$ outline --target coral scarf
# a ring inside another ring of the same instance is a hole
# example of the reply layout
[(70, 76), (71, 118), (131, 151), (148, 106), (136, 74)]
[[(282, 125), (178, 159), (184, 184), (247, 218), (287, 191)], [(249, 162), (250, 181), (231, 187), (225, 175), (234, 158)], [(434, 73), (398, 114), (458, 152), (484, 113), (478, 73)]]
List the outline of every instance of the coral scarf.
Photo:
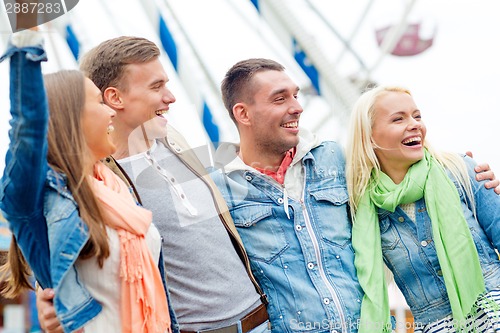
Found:
[(390, 332), (389, 310), (387, 289), (384, 277), (380, 230), (376, 207), (393, 212), (399, 204), (412, 203), (424, 197), (432, 226), (432, 235), (435, 245), (455, 323), (460, 328), (463, 324), (467, 315), (473, 312), (474, 303), (485, 290), (485, 286), (478, 255), (473, 239), (463, 214), (457, 190), (447, 175), (444, 169), (426, 150), (423, 159), (411, 166), (403, 181), (397, 185), (385, 174), (381, 172), (378, 180), (373, 171), (370, 184), (360, 202), (352, 232), (352, 242), (356, 254), (355, 261), (359, 281), (365, 293), (362, 304), (360, 333)]
[(145, 241), (145, 236), (152, 221), (152, 213), (136, 204), (124, 182), (102, 163), (98, 162), (94, 167), (93, 187), (95, 195), (99, 200), (105, 224), (118, 232), (120, 243), (120, 276), (122, 280), (121, 287), (121, 309), (122, 329), (124, 333), (146, 332), (151, 333), (159, 333), (170, 332), (170, 318), (167, 300), (158, 267), (154, 261)]

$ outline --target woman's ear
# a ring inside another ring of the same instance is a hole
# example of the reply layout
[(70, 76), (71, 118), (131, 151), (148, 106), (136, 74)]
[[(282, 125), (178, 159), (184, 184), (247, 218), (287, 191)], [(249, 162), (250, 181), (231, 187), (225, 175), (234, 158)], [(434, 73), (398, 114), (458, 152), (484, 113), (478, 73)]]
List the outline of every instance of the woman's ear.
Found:
[(103, 95), (103, 99), (106, 104), (112, 108), (116, 110), (119, 110), (124, 108), (120, 90), (115, 87), (109, 87), (104, 91)]

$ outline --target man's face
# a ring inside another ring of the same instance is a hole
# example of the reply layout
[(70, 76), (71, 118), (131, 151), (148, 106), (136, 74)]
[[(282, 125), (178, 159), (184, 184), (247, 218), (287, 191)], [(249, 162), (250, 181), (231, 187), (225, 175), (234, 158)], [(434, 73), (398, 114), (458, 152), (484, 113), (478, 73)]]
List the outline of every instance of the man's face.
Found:
[(145, 131), (150, 139), (161, 138), (166, 136), (166, 125), (167, 121), (163, 116), (169, 109), (169, 105), (175, 102), (175, 97), (166, 86), (169, 79), (159, 59), (156, 59), (149, 62), (128, 65), (125, 71), (124, 79), (126, 86), (126, 91), (121, 90), (120, 95), (124, 107), (123, 112), (118, 112), (116, 120), (126, 124), (127, 129), (130, 133), (144, 123)]
[(254, 92), (253, 101), (249, 101), (246, 105), (248, 109), (248, 115), (250, 122), (249, 129), (252, 134), (252, 138), (257, 149), (261, 152), (267, 154), (281, 154), (294, 147), (298, 144), (299, 140), (298, 134), (299, 130), (299, 119), (303, 110), (297, 99), (299, 88), (290, 78), (285, 72), (270, 70), (256, 73), (252, 80), (252, 88)]

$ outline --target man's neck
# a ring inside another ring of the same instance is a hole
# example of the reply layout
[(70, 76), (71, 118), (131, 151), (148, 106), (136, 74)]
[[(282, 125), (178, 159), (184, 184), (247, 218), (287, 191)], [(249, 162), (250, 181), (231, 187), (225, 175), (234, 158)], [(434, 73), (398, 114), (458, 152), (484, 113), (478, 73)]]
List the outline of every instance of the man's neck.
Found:
[(238, 154), (239, 156), (245, 164), (254, 168), (265, 169), (271, 171), (277, 171), (286, 153), (285, 151), (281, 154), (261, 152), (257, 151), (254, 146), (250, 149), (246, 149), (246, 146), (241, 146)]
[(130, 135), (124, 135), (120, 137), (114, 135), (113, 139), (116, 144), (117, 150), (112, 156), (117, 160), (142, 153), (150, 149), (154, 142), (154, 140), (145, 140), (144, 137), (137, 137), (133, 135), (129, 134)]

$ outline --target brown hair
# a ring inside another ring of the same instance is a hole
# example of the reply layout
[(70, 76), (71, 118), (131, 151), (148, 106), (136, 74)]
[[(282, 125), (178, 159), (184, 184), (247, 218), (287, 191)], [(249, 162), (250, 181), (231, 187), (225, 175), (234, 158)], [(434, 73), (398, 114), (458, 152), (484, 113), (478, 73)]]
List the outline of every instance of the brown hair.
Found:
[(156, 59), (160, 56), (160, 51), (154, 43), (144, 38), (125, 36), (119, 37), (107, 40), (90, 50), (80, 59), (80, 68), (86, 76), (90, 78), (103, 93), (110, 86), (119, 88), (125, 92), (127, 89), (126, 83), (123, 78), (127, 65), (131, 64), (148, 62)]
[[(90, 238), (80, 254), (80, 258), (87, 258), (96, 256), (100, 266), (109, 255), (109, 246), (106, 231), (99, 206), (87, 176), (93, 171), (87, 169), (89, 154), (81, 126), (81, 119), (85, 101), (84, 75), (79, 71), (73, 70), (66, 70), (44, 76), (45, 85), (50, 113), (48, 132), (48, 153), (47, 160), (51, 167), (67, 176), (67, 185), (78, 206), (79, 214), (88, 227)], [(29, 270), (13, 236), (7, 263), (2, 266), (2, 280), (7, 282), (2, 288), (2, 293), (7, 297), (15, 297), (25, 288), (30, 288), (28, 277)]]
[(227, 72), (221, 84), (222, 100), (232, 120), (236, 123), (232, 110), (235, 104), (243, 100), (249, 103), (253, 103), (253, 91), (254, 91), (251, 80), (256, 73), (264, 71), (284, 71), (285, 69), (282, 65), (273, 60), (260, 58), (253, 58), (241, 61), (232, 66)]

